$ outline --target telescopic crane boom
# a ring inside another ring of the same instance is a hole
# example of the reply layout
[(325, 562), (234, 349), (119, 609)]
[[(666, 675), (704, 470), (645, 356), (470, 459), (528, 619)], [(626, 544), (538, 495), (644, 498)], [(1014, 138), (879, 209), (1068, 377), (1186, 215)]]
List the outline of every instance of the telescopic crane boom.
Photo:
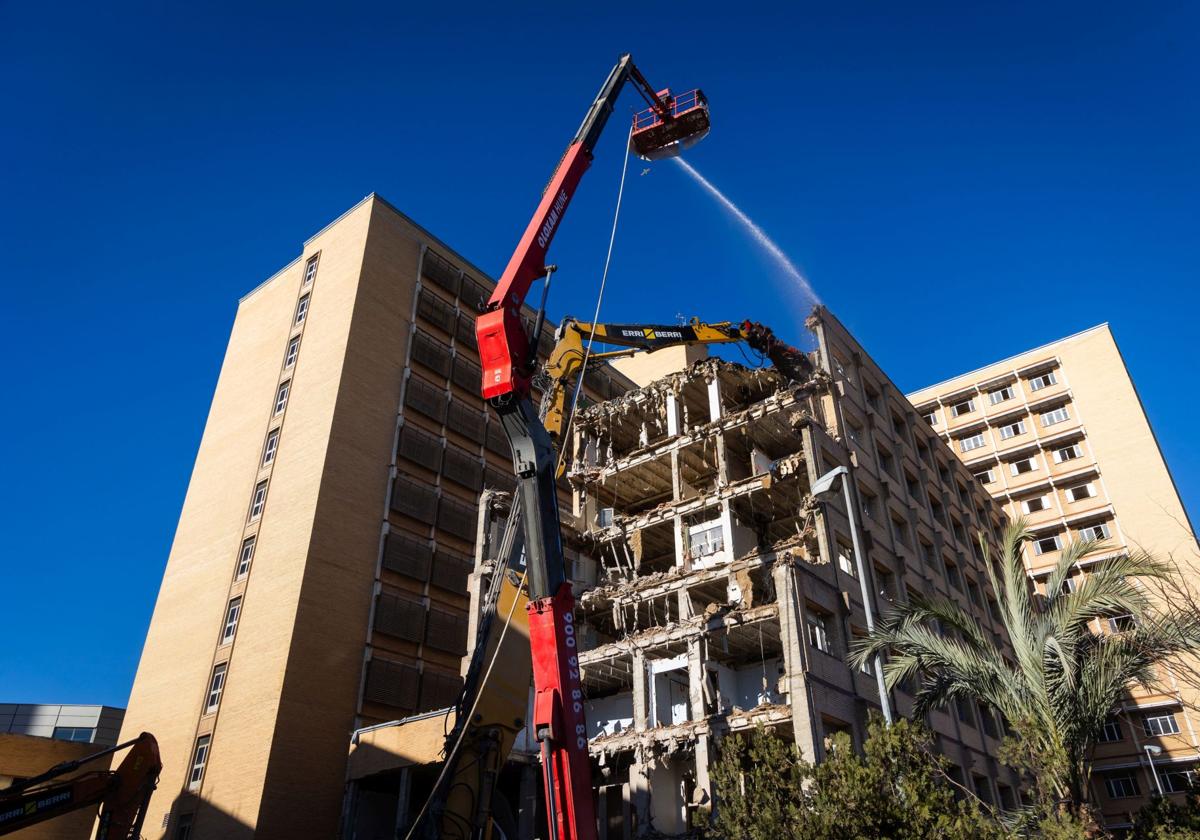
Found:
[(498, 413), (511, 447), (517, 483), (516, 496), (522, 509), (529, 598), (528, 613), (535, 692), (533, 725), (541, 747), (547, 817), (551, 835), (559, 840), (589, 840), (597, 834), (574, 622), (574, 597), (564, 567), (555, 482), (554, 446), (529, 398), (530, 380), (537, 361), (519, 314), (533, 282), (548, 273), (545, 262), (547, 251), (580, 181), (592, 159), (595, 146), (624, 85), (631, 80), (650, 106), (650, 113), (637, 116), (629, 140), (639, 155), (651, 157), (669, 153), (702, 138), (709, 128), (708, 106), (699, 90), (676, 98), (667, 91), (655, 92), (626, 53), (613, 68), (560, 161), (493, 294), (475, 324), (482, 369), (482, 394)]

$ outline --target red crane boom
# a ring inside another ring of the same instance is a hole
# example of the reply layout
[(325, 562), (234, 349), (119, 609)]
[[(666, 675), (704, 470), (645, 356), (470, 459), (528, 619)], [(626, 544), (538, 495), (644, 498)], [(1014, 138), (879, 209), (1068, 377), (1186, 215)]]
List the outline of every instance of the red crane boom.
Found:
[(651, 108), (636, 117), (630, 140), (633, 151), (646, 158), (661, 157), (689, 146), (707, 134), (709, 121), (707, 101), (698, 89), (674, 98), (668, 91), (655, 92), (626, 53), (613, 68), (560, 161), (493, 294), (475, 324), (483, 374), (482, 393), (497, 412), (510, 443), (517, 480), (516, 496), (522, 507), (529, 595), (529, 624), (535, 692), (533, 728), (541, 745), (547, 815), (552, 836), (561, 840), (588, 840), (597, 836), (582, 689), (575, 636), (573, 591), (564, 567), (555, 479), (555, 450), (549, 436), (528, 396), (536, 360), (519, 314), (533, 282), (549, 272), (545, 266), (546, 253), (580, 181), (591, 162), (595, 145), (626, 81), (632, 81)]

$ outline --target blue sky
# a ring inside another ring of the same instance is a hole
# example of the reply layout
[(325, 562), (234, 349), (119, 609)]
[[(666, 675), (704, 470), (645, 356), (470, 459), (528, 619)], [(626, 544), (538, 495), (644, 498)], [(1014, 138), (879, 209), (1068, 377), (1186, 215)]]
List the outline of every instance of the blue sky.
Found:
[[(0, 647), (0, 701), (125, 703), (239, 297), (297, 255), (305, 239), (369, 192), (377, 191), (490, 273), (502, 269), (558, 156), (618, 53), (629, 49), (655, 85), (705, 89), (713, 106), (713, 132), (688, 159), (772, 235), (900, 387), (910, 390), (1103, 321), (1111, 322), (1193, 519), (1200, 511), (1200, 458), (1194, 446), (1197, 286), (1200, 7), (1195, 4), (958, 3), (908, 4), (715, 4), (555, 5), (287, 4), (4, 4), (0, 9), (0, 69), (6, 104), (0, 119), (0, 228), (5, 410), (0, 415), (5, 480), (0, 486), (6, 643)], [(631, 165), (603, 316), (611, 320), (761, 319), (797, 339), (794, 310), (776, 269), (676, 167)], [(639, 101), (627, 92), (551, 252), (559, 267), (551, 314), (591, 315), (621, 166), (625, 119)]]

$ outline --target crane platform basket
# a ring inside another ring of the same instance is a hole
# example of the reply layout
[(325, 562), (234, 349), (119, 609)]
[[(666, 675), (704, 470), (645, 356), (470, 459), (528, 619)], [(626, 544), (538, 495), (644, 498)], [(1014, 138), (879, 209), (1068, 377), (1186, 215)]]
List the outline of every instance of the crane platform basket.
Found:
[(667, 105), (669, 118), (665, 119), (656, 109), (651, 108), (635, 113), (630, 143), (633, 151), (644, 160), (654, 160), (679, 154), (706, 136), (711, 128), (708, 102), (702, 91), (697, 88), (674, 97), (668, 89), (658, 93), (659, 98)]

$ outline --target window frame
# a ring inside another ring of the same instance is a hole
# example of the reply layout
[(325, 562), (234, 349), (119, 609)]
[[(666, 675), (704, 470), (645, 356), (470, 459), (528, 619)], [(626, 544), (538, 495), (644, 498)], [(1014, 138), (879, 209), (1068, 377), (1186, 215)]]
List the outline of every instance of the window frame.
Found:
[(986, 442), (984, 433), (982, 431), (968, 437), (959, 438), (960, 451), (964, 453), (986, 447)]
[[(1143, 714), (1142, 725), (1147, 738), (1166, 737), (1180, 734), (1180, 728), (1175, 711), (1163, 714)], [(1170, 727), (1162, 727), (1161, 722), (1170, 720)]]
[(188, 777), (187, 786), (187, 791), (195, 791), (200, 789), (202, 785), (207, 763), (211, 749), (212, 739), (212, 734), (205, 734), (197, 737), (193, 751), (192, 762)]
[(970, 397), (965, 400), (960, 401), (951, 405), (951, 412), (953, 419), (975, 411), (974, 398)]
[(1024, 418), (1015, 422), (999, 427), (1001, 440), (1008, 440), (1025, 433), (1027, 430), (1025, 425)]
[(307, 286), (315, 281), (319, 262), (320, 254), (319, 252), (310, 257), (306, 262), (305, 271), (302, 286)]
[(236, 632), (240, 619), (243, 599), (241, 595), (232, 597), (228, 602), (224, 626), (219, 646), (224, 646), (232, 643), (236, 636)]
[[(1009, 462), (1011, 474), (1015, 477), (1038, 471), (1039, 467), (1037, 460), (1036, 455), (1032, 455), (1027, 458), (1022, 459), (1017, 461)], [(1029, 468), (1025, 470), (1020, 470), (1019, 466), (1023, 464), (1028, 464)]]
[(249, 511), (248, 521), (253, 522), (260, 518), (265, 508), (265, 502), (268, 486), (268, 480), (264, 479), (256, 484)]
[(298, 350), (301, 336), (297, 335), (292, 337), (289, 341), (285, 357), (284, 368), (289, 369), (294, 366), (298, 357)]
[(310, 305), (311, 295), (307, 293), (299, 298), (293, 321), (293, 326), (301, 325), (305, 322)]
[[(1033, 541), (1036, 556), (1062, 550), (1062, 536), (1056, 533), (1046, 537), (1042, 537), (1034, 540)], [(1053, 548), (1044, 548), (1042, 543), (1053, 542)]]
[(1104, 776), (1106, 791), (1111, 799), (1131, 798), (1142, 795), (1136, 774), (1132, 771), (1127, 771), (1123, 776), (1110, 773)]
[(291, 381), (289, 379), (282, 382), (277, 390), (277, 396), (274, 409), (272, 416), (278, 416), (282, 414), (286, 408), (290, 395), (290, 389)]
[(228, 661), (215, 664), (210, 679), (210, 683), (206, 701), (204, 715), (214, 714), (219, 708), (225, 683), (227, 678)]
[(252, 564), (256, 546), (256, 535), (252, 535), (244, 540), (239, 550), (238, 563), (235, 569), (235, 581), (240, 581), (247, 577)]
[(272, 464), (277, 454), (280, 434), (280, 427), (269, 430), (264, 446), (262, 459), (260, 464), (260, 468), (266, 467)]
[[(1064, 492), (1069, 502), (1073, 503), (1083, 501), (1087, 499), (1093, 498), (1097, 495), (1094, 486), (1092, 482), (1085, 483), (1076, 485), (1066, 488)], [(1077, 496), (1076, 491), (1085, 491), (1083, 496)]]
[(1069, 410), (1065, 404), (1050, 411), (1040, 413), (1041, 422), (1043, 427), (1049, 427), (1070, 420), (1071, 418)]
[[(988, 392), (989, 399), (991, 405), (996, 405), (1015, 398), (1015, 393), (1010, 383)], [(997, 395), (1004, 395), (998, 397)]]
[[(1077, 442), (1068, 446), (1057, 448), (1053, 453), (1053, 457), (1054, 463), (1059, 464), (1083, 457), (1083, 452), (1082, 448)], [(1065, 457), (1061, 454), (1065, 452), (1072, 452), (1069, 456)]]
[(1028, 379), (1030, 390), (1035, 392), (1054, 385), (1058, 384), (1054, 370), (1050, 370)]
[(810, 647), (828, 655), (832, 655), (832, 651), (825, 617), (817, 613), (810, 607), (805, 612), (805, 626), (806, 640)]

